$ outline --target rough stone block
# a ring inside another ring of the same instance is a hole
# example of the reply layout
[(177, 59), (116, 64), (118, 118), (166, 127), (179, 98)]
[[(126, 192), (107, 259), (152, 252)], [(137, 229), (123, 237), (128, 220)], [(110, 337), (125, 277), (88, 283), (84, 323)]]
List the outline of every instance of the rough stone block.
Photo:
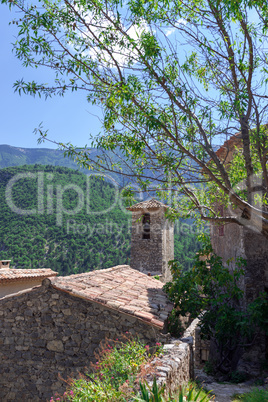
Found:
[(47, 343), (47, 349), (50, 351), (58, 352), (62, 352), (64, 351), (64, 347), (62, 341), (60, 340), (52, 340)]

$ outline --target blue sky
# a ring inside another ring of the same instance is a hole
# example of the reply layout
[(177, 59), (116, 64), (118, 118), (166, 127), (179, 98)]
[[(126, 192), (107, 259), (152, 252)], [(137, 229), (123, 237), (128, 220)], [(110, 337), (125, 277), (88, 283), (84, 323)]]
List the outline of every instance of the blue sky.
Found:
[[(0, 5), (0, 42), (1, 56), (0, 69), (1, 83), (0, 144), (6, 144), (19, 147), (33, 148), (40, 147), (37, 142), (37, 137), (33, 132), (34, 128), (38, 127), (42, 121), (44, 128), (49, 129), (49, 137), (60, 142), (69, 142), (80, 147), (90, 143), (89, 138), (90, 134), (97, 135), (101, 130), (101, 125), (96, 115), (101, 115), (97, 107), (93, 107), (87, 102), (85, 93), (70, 93), (64, 97), (55, 97), (45, 100), (38, 97), (34, 98), (28, 95), (20, 95), (14, 92), (13, 85), (15, 81), (22, 78), (30, 80), (34, 79), (44, 81), (49, 78), (49, 72), (44, 70), (42, 71), (22, 67), (21, 62), (17, 59), (12, 51), (12, 44), (10, 43), (15, 42), (17, 29), (12, 25), (7, 24), (12, 20), (12, 15), (7, 6)], [(49, 143), (43, 143), (41, 147), (57, 148)]]

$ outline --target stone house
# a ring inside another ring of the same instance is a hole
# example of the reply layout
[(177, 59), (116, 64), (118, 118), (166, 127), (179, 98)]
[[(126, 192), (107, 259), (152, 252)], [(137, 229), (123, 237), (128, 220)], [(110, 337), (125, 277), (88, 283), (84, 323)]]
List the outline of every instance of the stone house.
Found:
[(86, 373), (90, 368), (90, 362), (94, 360), (99, 344), (107, 338), (115, 341), (128, 331), (150, 345), (169, 339), (165, 330), (167, 316), (173, 307), (162, 290), (162, 282), (127, 266), (118, 266), (108, 269), (63, 277), (44, 279), (43, 285), (1, 298), (0, 307), (0, 401), (46, 401), (56, 392), (62, 393), (66, 388), (65, 380), (69, 377), (77, 377), (79, 373)]
[[(258, 295), (260, 291), (268, 291), (268, 240), (258, 232), (251, 229), (247, 226), (245, 221), (245, 225), (240, 225), (233, 223), (227, 223), (223, 225), (211, 225), (211, 239), (213, 248), (216, 254), (222, 257), (224, 264), (231, 258), (234, 262), (237, 257), (243, 257), (247, 261), (244, 280), (241, 285), (245, 293), (245, 298), (246, 302), (251, 302)], [(230, 164), (235, 150), (242, 147), (241, 140), (241, 134), (238, 133), (225, 142), (217, 152), (218, 157), (226, 164)], [(227, 213), (221, 205), (219, 207), (223, 216)], [(230, 266), (233, 266), (231, 261)]]
[(35, 286), (41, 285), (42, 282), (45, 278), (54, 277), (58, 274), (57, 273), (48, 268), (38, 269), (13, 269), (9, 267), (10, 260), (0, 260), (0, 299), (6, 295), (16, 293), (24, 289), (29, 289)]
[[(168, 315), (173, 307), (162, 289), (163, 283), (151, 276), (157, 274), (166, 280), (168, 274), (167, 261), (173, 258), (173, 227), (168, 225), (165, 216), (166, 205), (154, 200), (132, 206), (133, 216), (131, 255), (132, 267), (125, 265), (64, 277), (55, 277), (54, 271), (48, 272), (41, 285), (22, 290), (16, 293), (2, 297), (0, 303), (0, 400), (4, 402), (9, 401), (46, 401), (56, 392), (64, 392), (66, 385), (66, 379), (88, 371), (101, 342), (108, 338), (114, 341), (121, 338), (123, 334), (131, 333), (150, 345), (167, 340), (166, 327)], [(7, 271), (6, 275), (12, 275), (18, 278), (24, 274), (15, 270), (16, 272)], [(25, 275), (30, 275), (27, 270), (23, 270)]]

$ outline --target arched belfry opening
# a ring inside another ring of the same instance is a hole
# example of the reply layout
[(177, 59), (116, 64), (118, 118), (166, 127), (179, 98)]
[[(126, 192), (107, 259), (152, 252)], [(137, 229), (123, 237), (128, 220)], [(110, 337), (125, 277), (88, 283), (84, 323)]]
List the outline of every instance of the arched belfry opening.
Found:
[(168, 220), (166, 216), (166, 212), (169, 207), (155, 199), (151, 199), (146, 201), (135, 204), (128, 208), (132, 213), (131, 255), (130, 264), (131, 267), (147, 274), (155, 275), (159, 275), (162, 281), (169, 281), (171, 278), (170, 270), (168, 264), (169, 261), (174, 259), (174, 228), (173, 223)]

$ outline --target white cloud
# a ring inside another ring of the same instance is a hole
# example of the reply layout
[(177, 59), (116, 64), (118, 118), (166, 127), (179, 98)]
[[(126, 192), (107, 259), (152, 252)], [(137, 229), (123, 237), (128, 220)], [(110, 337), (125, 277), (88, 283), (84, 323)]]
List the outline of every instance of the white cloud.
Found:
[[(110, 63), (111, 67), (115, 66), (113, 59), (123, 67), (128, 61), (131, 58), (134, 63), (138, 62), (138, 52), (134, 50), (131, 44), (128, 46), (128, 40), (125, 35), (115, 28), (112, 21), (116, 19), (111, 12), (106, 19), (104, 16), (95, 16), (92, 12), (88, 12), (85, 16), (84, 12), (83, 17), (89, 29), (83, 24), (80, 24), (75, 28), (80, 30), (79, 36), (84, 39), (89, 41), (90, 47), (92, 43), (93, 36), (97, 37), (100, 41), (100, 42), (104, 40), (105, 35), (111, 36), (110, 43), (106, 44), (108, 50), (101, 50), (98, 45), (92, 46), (86, 52), (95, 60), (105, 63)], [(128, 28), (123, 26), (122, 28), (130, 38), (138, 41), (143, 32), (148, 32), (149, 30), (145, 22), (138, 25), (133, 24)], [(68, 43), (74, 48), (74, 43)], [(111, 52), (112, 56), (108, 53)], [(77, 10), (79, 10), (76, 5)]]
[(181, 24), (186, 25), (187, 23), (187, 21), (185, 19), (181, 18), (177, 21), (178, 26), (179, 25)]
[[(175, 33), (176, 29), (176, 27), (172, 27), (174, 28), (170, 28), (166, 30), (165, 31), (165, 35), (168, 36), (169, 36)], [(184, 24), (182, 25), (185, 25), (187, 24), (187, 21), (185, 19), (181, 18), (176, 22), (176, 26)]]
[(167, 29), (169, 30), (165, 31), (165, 35), (168, 36), (172, 35), (175, 31), (177, 29), (175, 28), (170, 28), (172, 29)]

